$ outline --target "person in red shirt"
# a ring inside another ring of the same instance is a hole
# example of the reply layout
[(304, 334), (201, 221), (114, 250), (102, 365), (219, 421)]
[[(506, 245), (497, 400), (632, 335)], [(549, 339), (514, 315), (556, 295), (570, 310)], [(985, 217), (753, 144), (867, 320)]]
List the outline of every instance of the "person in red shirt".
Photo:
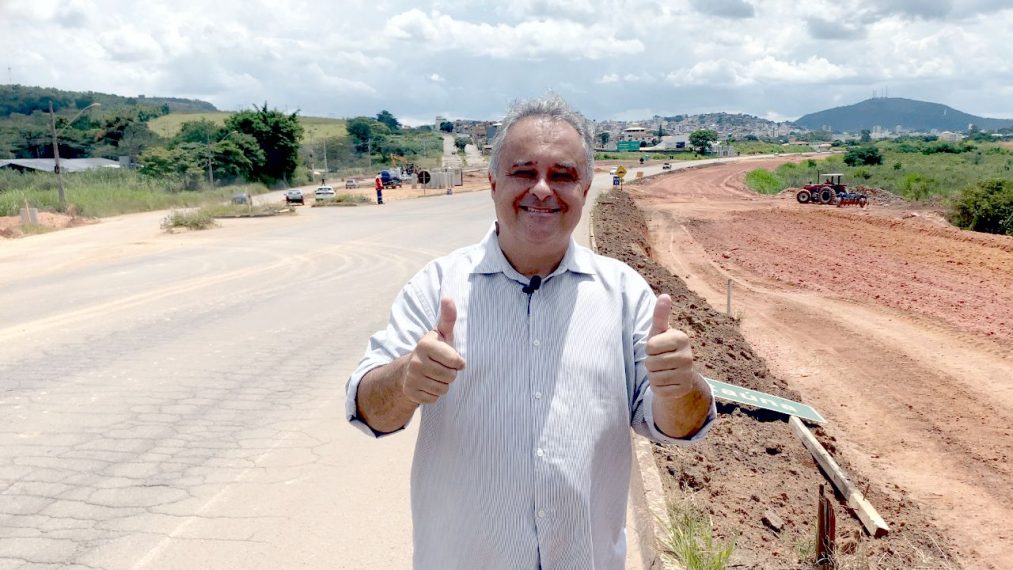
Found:
[(378, 206), (383, 204), (383, 197), (382, 193), (383, 187), (383, 183), (381, 175), (378, 173), (375, 179), (375, 186), (377, 202)]

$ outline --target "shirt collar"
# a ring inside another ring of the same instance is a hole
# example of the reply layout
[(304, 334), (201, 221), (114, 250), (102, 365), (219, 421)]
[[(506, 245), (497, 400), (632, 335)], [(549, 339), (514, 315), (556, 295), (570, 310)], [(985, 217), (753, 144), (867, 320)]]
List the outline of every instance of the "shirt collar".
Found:
[[(500, 248), (496, 231), (496, 223), (495, 221), (483, 240), (479, 244), (482, 257), (475, 266), (471, 273), (486, 274), (503, 273), (508, 277), (523, 283), (527, 282), (528, 278), (519, 273), (509, 262)], [(586, 248), (579, 246), (571, 236), (564, 256), (559, 265), (546, 279), (567, 271), (584, 274), (597, 274), (591, 252)]]

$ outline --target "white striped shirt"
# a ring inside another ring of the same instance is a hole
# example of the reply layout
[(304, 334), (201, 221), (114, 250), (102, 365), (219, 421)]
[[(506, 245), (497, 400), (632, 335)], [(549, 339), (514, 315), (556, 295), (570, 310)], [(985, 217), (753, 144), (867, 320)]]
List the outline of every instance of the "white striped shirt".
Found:
[(433, 261), (410, 280), (394, 302), (388, 327), (371, 337), (367, 352), (347, 384), (346, 417), (367, 434), (378, 436), (357, 416), (355, 398), (359, 381), (366, 372), (411, 352), (420, 338), (436, 326), (441, 295), (451, 297), (458, 310), (452, 345), (467, 363), (443, 398), (422, 408), (411, 479), (415, 569), (622, 569), (626, 557), (625, 521), (631, 462), (629, 428), (657, 442), (682, 443), (703, 437), (716, 415), (713, 405), (705, 428), (689, 440), (672, 439), (657, 430), (652, 415), (652, 394), (645, 369), (646, 343), (656, 298), (642, 276), (620, 261), (597, 255), (572, 241), (558, 268), (530, 296), (520, 289), (530, 281), (511, 266), (499, 247), (494, 230), (482, 242)]

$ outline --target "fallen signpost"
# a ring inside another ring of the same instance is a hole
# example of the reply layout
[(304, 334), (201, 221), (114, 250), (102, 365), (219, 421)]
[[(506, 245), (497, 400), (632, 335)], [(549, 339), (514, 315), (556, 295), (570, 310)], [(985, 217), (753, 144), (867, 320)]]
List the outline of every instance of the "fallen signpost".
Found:
[(846, 499), (846, 504), (855, 511), (858, 517), (869, 534), (877, 538), (884, 536), (889, 533), (889, 527), (876, 510), (848, 478), (844, 471), (823, 447), (808, 428), (801, 421), (798, 417), (792, 417), (788, 420), (790, 426), (824, 471), (837, 491)]
[(783, 413), (788, 415), (801, 417), (814, 422), (821, 423), (827, 421), (816, 410), (809, 406), (804, 404), (769, 394), (718, 381), (704, 377), (712, 389), (714, 396), (721, 399)]

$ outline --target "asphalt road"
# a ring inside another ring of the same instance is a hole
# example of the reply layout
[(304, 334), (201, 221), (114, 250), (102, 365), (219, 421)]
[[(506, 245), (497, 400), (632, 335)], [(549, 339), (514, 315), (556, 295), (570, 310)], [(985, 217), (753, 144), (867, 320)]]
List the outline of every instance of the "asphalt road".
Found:
[(414, 434), (373, 442), (343, 421), (344, 382), (363, 352), (369, 334), (385, 325), (390, 302), (402, 284), (430, 259), (480, 239), (494, 218), (488, 191), (354, 208), (300, 208), (297, 216), (225, 221), (219, 230), (167, 235), (158, 229), (163, 212), (125, 216), (88, 226), (0, 243), (0, 545), (0, 569), (45, 566), (101, 568), (283, 567), (374, 568), (408, 567), (411, 555), (407, 472)]
[[(369, 334), (385, 325), (390, 302), (402, 284), (430, 259), (481, 239), (494, 218), (488, 191), (353, 208), (299, 208), (298, 216), (226, 221), (216, 230), (166, 235), (158, 227), (164, 212), (123, 216), (90, 225), (0, 244), (0, 568), (293, 568), (405, 568), (411, 556), (407, 474), (415, 432), (374, 442), (343, 421), (344, 383), (364, 351)], [(598, 175), (593, 192), (610, 185), (610, 176)], [(586, 244), (588, 212), (576, 234)]]

